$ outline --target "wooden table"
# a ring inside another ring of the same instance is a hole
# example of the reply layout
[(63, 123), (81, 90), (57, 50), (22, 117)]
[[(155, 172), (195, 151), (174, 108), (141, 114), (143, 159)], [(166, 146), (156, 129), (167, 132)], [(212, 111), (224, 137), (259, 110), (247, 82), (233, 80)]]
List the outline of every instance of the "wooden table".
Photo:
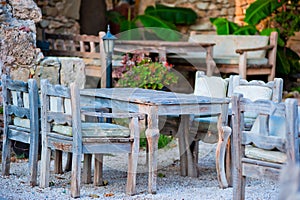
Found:
[[(139, 112), (147, 115), (147, 124), (146, 135), (149, 147), (148, 161), (149, 166), (148, 170), (149, 174), (148, 185), (148, 189), (149, 193), (156, 193), (157, 165), (157, 159), (159, 132), (158, 121), (160, 115), (181, 115), (182, 118), (181, 123), (182, 130), (179, 134), (180, 161), (181, 167), (181, 174), (190, 176), (197, 177), (197, 162), (189, 148), (190, 142), (188, 133), (189, 115), (194, 114), (198, 114), (209, 115), (213, 113), (219, 113), (219, 125), (226, 121), (222, 115), (222, 112), (229, 102), (229, 99), (214, 99), (206, 97), (198, 96), (191, 94), (185, 94), (135, 88), (102, 88), (100, 89), (84, 89), (80, 91), (82, 106), (93, 105), (95, 108), (104, 106), (112, 108), (112, 112), (115, 109), (119, 109), (132, 112)], [(221, 171), (217, 169), (219, 176), (225, 179), (225, 170)], [(221, 144), (223, 140), (221, 139), (219, 141), (219, 147), (227, 144)], [(218, 138), (223, 138), (221, 134)], [(223, 133), (219, 130), (219, 134)]]
[[(168, 60), (168, 54), (174, 54), (182, 59), (184, 59), (188, 52), (192, 52), (202, 54), (200, 53), (205, 53), (206, 55), (205, 63), (207, 68), (206, 73), (209, 77), (212, 75), (215, 69), (216, 65), (215, 61), (213, 59), (213, 47), (216, 43), (201, 43), (197, 42), (179, 41), (171, 41), (149, 40), (115, 40), (115, 46), (114, 51), (124, 53), (142, 53), (140, 52), (149, 53), (158, 53), (160, 61), (164, 61)], [(174, 55), (171, 57), (175, 58)], [(200, 55), (199, 58), (200, 60)]]

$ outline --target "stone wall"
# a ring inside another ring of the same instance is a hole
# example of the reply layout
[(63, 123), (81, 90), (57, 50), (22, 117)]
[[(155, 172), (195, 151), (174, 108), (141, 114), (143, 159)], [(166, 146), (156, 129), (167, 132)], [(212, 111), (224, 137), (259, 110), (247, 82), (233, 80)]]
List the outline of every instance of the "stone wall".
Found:
[(40, 51), (40, 49), (36, 48), (36, 28), (35, 24), (40, 21), (42, 17), (40, 9), (36, 5), (33, 0), (13, 0), (7, 1), (1, 0), (0, 15), (0, 64), (2, 73), (11, 74), (12, 78), (16, 77), (18, 73), (23, 74), (17, 78), (23, 80), (27, 80), (31, 75), (30, 69), (34, 69), (36, 65), (43, 57)]
[(86, 80), (85, 71), (85, 65), (84, 61), (80, 58), (70, 57), (45, 57), (39, 65), (38, 65), (34, 75), (33, 78), (35, 78), (39, 84), (41, 79), (47, 79), (53, 84), (60, 84), (68, 86), (73, 82), (77, 82), (76, 83), (79, 88), (84, 88)]
[(214, 32), (215, 30), (209, 19), (209, 18), (214, 17), (224, 17), (228, 19), (229, 20), (233, 21), (235, 17), (235, 0), (183, 0), (179, 1), (175, 0), (157, 0), (157, 3), (161, 3), (170, 6), (184, 7), (191, 8), (198, 14), (198, 18), (196, 24), (186, 28), (182, 27), (181, 32), (186, 33), (191, 30), (195, 30), (204, 33)]
[[(43, 17), (42, 21), (38, 24), (38, 30), (42, 31), (43, 28), (46, 32), (54, 33), (52, 32), (59, 33), (72, 33), (79, 34), (80, 32), (80, 27), (78, 21), (80, 17), (80, 6), (81, 0), (39, 0), (37, 3), (38, 5), (41, 9)], [(37, 35), (42, 36), (41, 31)], [(41, 39), (43, 38), (39, 38), (37, 39)]]
[[(52, 80), (52, 83), (68, 85), (71, 82), (76, 81), (81, 88), (83, 88), (85, 81), (84, 63), (82, 59), (76, 58), (47, 58), (45, 59), (39, 48), (36, 48), (36, 25), (40, 22), (46, 24), (45, 20), (42, 21), (42, 14), (41, 10), (33, 0), (12, 0), (8, 1), (0, 0), (1, 5), (0, 10), (0, 62), (1, 72), (8, 74), (14, 79), (26, 81), (30, 78), (40, 79), (41, 78), (48, 78)], [(57, 20), (65, 19), (64, 24), (67, 27), (74, 27), (66, 18), (79, 19), (78, 9), (75, 13), (72, 7), (65, 7), (57, 0), (50, 1), (38, 1), (40, 6), (45, 4), (54, 6), (55, 9), (48, 8), (42, 11), (49, 14)], [(49, 27), (53, 27), (53, 31), (57, 31), (58, 23), (53, 22), (49, 22)], [(76, 7), (76, 3), (75, 0), (65, 0), (62, 2), (68, 2)], [(63, 28), (63, 32), (67, 30)]]

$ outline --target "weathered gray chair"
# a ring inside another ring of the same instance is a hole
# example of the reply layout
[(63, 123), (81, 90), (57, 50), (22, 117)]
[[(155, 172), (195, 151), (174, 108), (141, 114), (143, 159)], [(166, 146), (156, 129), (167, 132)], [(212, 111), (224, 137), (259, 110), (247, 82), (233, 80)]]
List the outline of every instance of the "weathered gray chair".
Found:
[[(228, 105), (224, 106), (222, 114), (214, 114), (212, 111), (211, 116), (195, 116), (192, 119), (190, 129), (190, 134), (191, 140), (193, 140), (195, 144), (194, 147), (194, 151), (193, 151), (196, 156), (196, 160), (198, 160), (198, 148), (200, 140), (206, 143), (217, 143), (222, 140), (222, 144), (217, 146), (216, 155), (216, 167), (218, 175), (217, 177), (221, 188), (225, 188), (229, 186), (228, 185), (225, 174), (225, 153), (226, 147), (230, 134), (231, 134), (230, 129), (225, 129), (221, 131), (222, 136), (219, 135), (219, 130), (221, 126), (227, 125), (228, 113)], [(212, 76), (206, 76), (203, 71), (197, 71), (195, 79), (194, 94), (200, 96), (204, 96), (214, 98), (226, 98), (228, 83), (228, 79), (223, 79), (222, 77)], [(218, 126), (218, 122), (222, 122)]]
[[(135, 192), (137, 163), (139, 148), (139, 134), (138, 119), (139, 115), (136, 113), (102, 113), (89, 110), (96, 105), (93, 105), (89, 108), (82, 108), (80, 104), (80, 95), (77, 86), (73, 83), (70, 88), (59, 85), (52, 85), (46, 80), (41, 80), (41, 91), (42, 97), (41, 103), (42, 144), (41, 171), (40, 187), (49, 187), (50, 157), (51, 149), (59, 150), (67, 152), (72, 152), (72, 166), (71, 189), (71, 197), (80, 197), (81, 158), (82, 154), (87, 155), (95, 154), (94, 185), (103, 185), (102, 172), (103, 153), (129, 153), (127, 181), (126, 193), (132, 196)], [(129, 128), (119, 125), (111, 123), (88, 121), (81, 121), (87, 118), (83, 116), (91, 116), (103, 118), (129, 118)], [(90, 160), (85, 157), (83, 180), (85, 183), (90, 181)]]
[(19, 81), (10, 79), (7, 75), (2, 75), (1, 79), (2, 79), (3, 106), (4, 126), (3, 140), (2, 157), (2, 175), (9, 176), (10, 169), (11, 149), (11, 145), (12, 141), (18, 141), (24, 143), (30, 144), (29, 157), (30, 185), (35, 186), (37, 183), (37, 170), (39, 135), (39, 106), (38, 89), (36, 81), (33, 79), (29, 79), (28, 82)]
[[(233, 199), (245, 199), (245, 195), (246, 177), (259, 178), (264, 177), (278, 179), (282, 167), (287, 163), (295, 163), (299, 162), (298, 124), (298, 116), (297, 99), (288, 99), (281, 103), (275, 103), (270, 100), (258, 100), (254, 101), (244, 98), (243, 99), (241, 94), (236, 94), (232, 96), (232, 121), (233, 131), (232, 136), (233, 182)], [(246, 112), (258, 115), (251, 129), (247, 130), (244, 123)]]

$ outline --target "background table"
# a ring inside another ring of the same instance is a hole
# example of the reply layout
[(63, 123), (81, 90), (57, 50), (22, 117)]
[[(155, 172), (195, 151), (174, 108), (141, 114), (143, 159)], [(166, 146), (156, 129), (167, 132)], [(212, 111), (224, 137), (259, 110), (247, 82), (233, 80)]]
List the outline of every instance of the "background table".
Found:
[[(179, 134), (180, 161), (181, 169), (181, 175), (186, 175), (196, 177), (197, 175), (197, 162), (189, 148), (190, 142), (188, 138), (188, 130), (189, 114), (197, 114), (210, 115), (213, 113), (218, 113), (219, 115), (220, 124), (226, 121), (222, 113), (222, 112), (227, 106), (229, 99), (220, 99), (197, 96), (190, 94), (185, 94), (135, 88), (102, 88), (100, 89), (85, 89), (81, 90), (81, 106), (94, 106), (95, 108), (104, 107), (108, 107), (112, 108), (112, 113), (115, 110), (122, 110), (132, 112), (139, 112), (147, 115), (147, 122), (146, 135), (149, 147), (148, 162), (149, 167), (148, 170), (149, 175), (148, 186), (149, 193), (156, 193), (157, 165), (157, 156), (159, 132), (158, 121), (160, 115), (180, 115), (182, 118), (182, 128)], [(223, 173), (220, 177), (225, 177), (225, 172), (220, 172)], [(221, 144), (223, 140), (219, 140)]]

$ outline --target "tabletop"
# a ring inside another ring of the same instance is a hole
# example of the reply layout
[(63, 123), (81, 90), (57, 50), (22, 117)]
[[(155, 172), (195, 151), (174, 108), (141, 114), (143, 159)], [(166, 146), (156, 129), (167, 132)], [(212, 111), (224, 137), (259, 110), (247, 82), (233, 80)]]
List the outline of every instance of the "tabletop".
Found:
[(151, 105), (176, 105), (181, 104), (179, 105), (190, 104), (228, 104), (231, 99), (223, 98), (213, 98), (201, 96), (197, 96), (193, 94), (186, 94), (182, 93), (170, 92), (156, 90), (136, 88), (101, 88), (97, 89), (84, 89), (80, 91), (81, 95), (98, 97), (128, 102), (135, 103)]

